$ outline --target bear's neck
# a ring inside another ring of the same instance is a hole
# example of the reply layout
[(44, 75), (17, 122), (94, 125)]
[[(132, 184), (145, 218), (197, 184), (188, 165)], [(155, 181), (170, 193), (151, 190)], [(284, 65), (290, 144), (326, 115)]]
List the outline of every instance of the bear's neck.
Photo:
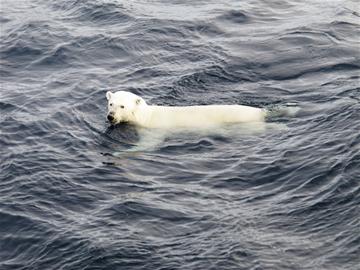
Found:
[(152, 111), (151, 107), (153, 107), (146, 104), (143, 104), (140, 108), (139, 107), (135, 113), (134, 111), (134, 115), (133, 124), (143, 127), (148, 127), (148, 124), (152, 116)]

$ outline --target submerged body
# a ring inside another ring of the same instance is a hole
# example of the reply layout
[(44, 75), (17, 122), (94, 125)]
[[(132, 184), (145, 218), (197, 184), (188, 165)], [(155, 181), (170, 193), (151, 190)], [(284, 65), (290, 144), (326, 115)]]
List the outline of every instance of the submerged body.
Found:
[(121, 122), (125, 122), (147, 128), (188, 128), (207, 127), (231, 123), (264, 122), (266, 115), (266, 110), (260, 108), (256, 108), (248, 106), (236, 105), (215, 105), (193, 106), (155, 106), (149, 105), (140, 97), (132, 93), (123, 91), (119, 91), (115, 93), (107, 92), (108, 106), (108, 119), (113, 125)]

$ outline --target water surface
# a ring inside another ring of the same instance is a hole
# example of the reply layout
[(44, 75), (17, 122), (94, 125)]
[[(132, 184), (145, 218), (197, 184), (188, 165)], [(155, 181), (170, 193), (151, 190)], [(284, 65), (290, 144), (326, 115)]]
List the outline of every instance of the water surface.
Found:
[[(241, 1), (127, 1), (105, 0), (88, 1), (2, 0), (0, 6), (1, 39), (0, 44), (0, 269), (281, 269), (357, 269), (360, 262), (359, 214), (360, 136), (360, 40), (360, 11), (358, 1), (298, 1), (290, 0), (268, 1), (253, 0)], [(296, 102), (303, 110), (295, 117), (274, 117), (263, 130), (251, 130), (245, 127), (228, 127), (210, 132), (181, 132), (160, 134), (147, 131), (144, 144), (142, 133), (132, 126), (109, 127), (106, 121), (106, 94), (107, 90), (125, 90), (141, 95), (150, 103), (162, 105), (238, 104), (263, 107)]]

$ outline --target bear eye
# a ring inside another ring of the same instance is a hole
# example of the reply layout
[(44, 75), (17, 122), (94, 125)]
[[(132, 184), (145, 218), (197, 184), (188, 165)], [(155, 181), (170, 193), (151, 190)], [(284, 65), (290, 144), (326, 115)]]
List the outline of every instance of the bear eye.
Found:
[(120, 108), (124, 109), (124, 105), (121, 105)]
[(111, 106), (113, 106), (113, 103), (108, 104)]

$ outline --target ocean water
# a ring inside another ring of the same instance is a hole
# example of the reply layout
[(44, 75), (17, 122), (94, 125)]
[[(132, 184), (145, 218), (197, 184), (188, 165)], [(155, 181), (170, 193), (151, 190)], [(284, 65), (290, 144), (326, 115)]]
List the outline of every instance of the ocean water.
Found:
[[(0, 270), (87, 269), (257, 269), (360, 269), (360, 9), (358, 1), (344, 0), (209, 1), (121, 0), (0, 0)], [(238, 125), (203, 131), (160, 132), (123, 125), (112, 127), (106, 122), (106, 103), (105, 92), (123, 90), (139, 94), (150, 103), (161, 105), (239, 104), (263, 107), (295, 103), (302, 109), (295, 117), (275, 117), (260, 128)]]

